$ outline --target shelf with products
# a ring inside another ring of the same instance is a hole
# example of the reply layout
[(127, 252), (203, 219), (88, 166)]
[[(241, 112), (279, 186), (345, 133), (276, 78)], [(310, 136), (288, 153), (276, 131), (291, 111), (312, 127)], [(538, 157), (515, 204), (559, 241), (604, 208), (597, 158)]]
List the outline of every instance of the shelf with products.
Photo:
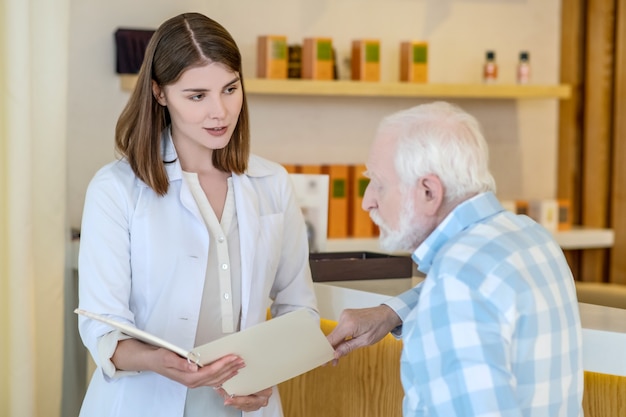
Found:
[[(549, 85), (483, 84), (439, 84), (427, 83), (423, 84), (400, 82), (371, 82), (339, 80), (335, 81), (330, 81), (295, 79), (288, 79), (282, 80), (250, 78), (244, 80), (247, 94), (266, 95), (330, 96), (381, 97), (427, 97), (450, 98), (505, 99), (567, 99), (571, 97), (571, 86), (562, 84), (558, 85)], [(120, 75), (121, 90), (130, 91), (134, 88), (137, 77), (133, 75)]]

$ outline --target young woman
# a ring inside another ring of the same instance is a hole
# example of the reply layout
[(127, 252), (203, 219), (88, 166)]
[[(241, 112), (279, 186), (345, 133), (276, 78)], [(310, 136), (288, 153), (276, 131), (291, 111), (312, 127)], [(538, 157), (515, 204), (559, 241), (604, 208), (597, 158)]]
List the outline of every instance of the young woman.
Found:
[[(122, 158), (100, 169), (87, 189), (82, 225), (79, 264), (80, 308), (127, 322), (182, 347), (189, 349), (264, 321), (268, 305), (274, 317), (303, 307), (318, 315), (310, 274), (306, 227), (287, 174), (280, 165), (249, 154), (249, 126), (240, 52), (232, 37), (220, 24), (201, 14), (186, 13), (167, 20), (157, 29), (147, 48), (136, 87), (117, 123), (115, 145)], [(80, 317), (79, 331), (98, 367), (92, 379), (81, 410), (81, 417), (146, 416), (156, 417), (245, 416), (273, 417), (282, 415), (277, 388), (271, 387), (254, 395), (230, 398), (220, 386), (245, 365), (240, 357), (231, 354), (201, 368), (167, 350), (156, 348), (125, 336), (96, 321)]]

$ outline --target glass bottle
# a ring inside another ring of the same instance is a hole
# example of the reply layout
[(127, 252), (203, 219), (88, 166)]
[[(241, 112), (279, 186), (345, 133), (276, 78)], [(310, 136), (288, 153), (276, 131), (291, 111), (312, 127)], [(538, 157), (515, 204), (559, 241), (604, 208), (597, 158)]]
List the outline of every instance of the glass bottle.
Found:
[(530, 80), (530, 71), (529, 54), (526, 50), (519, 53), (519, 60), (517, 68), (517, 84), (528, 84)]
[(494, 51), (486, 51), (486, 59), (483, 68), (483, 81), (486, 83), (493, 83), (497, 81), (498, 71), (498, 66), (496, 62), (495, 53)]

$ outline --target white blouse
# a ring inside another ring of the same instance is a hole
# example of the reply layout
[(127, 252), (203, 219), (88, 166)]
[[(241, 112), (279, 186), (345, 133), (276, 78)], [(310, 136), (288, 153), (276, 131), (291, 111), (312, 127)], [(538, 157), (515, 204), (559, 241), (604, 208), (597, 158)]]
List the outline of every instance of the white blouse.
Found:
[[(239, 232), (232, 183), (232, 178), (228, 178), (228, 186), (225, 204), (220, 223), (200, 184), (197, 174), (183, 171), (183, 176), (189, 187), (207, 227), (210, 238), (208, 263), (196, 337), (195, 346), (202, 345), (239, 330), (241, 311), (241, 259), (239, 241)], [(199, 417), (203, 416), (220, 417), (240, 417), (242, 412), (232, 407), (224, 407), (222, 398), (210, 387), (200, 387), (187, 390), (184, 417)]]

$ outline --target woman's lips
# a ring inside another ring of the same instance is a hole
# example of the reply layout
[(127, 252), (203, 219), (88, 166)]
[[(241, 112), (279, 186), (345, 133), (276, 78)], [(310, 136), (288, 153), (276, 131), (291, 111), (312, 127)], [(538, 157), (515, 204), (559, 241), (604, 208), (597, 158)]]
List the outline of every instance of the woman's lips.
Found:
[(205, 129), (210, 135), (215, 136), (221, 136), (226, 132), (227, 128), (228, 127), (218, 127), (216, 128), (207, 128)]

